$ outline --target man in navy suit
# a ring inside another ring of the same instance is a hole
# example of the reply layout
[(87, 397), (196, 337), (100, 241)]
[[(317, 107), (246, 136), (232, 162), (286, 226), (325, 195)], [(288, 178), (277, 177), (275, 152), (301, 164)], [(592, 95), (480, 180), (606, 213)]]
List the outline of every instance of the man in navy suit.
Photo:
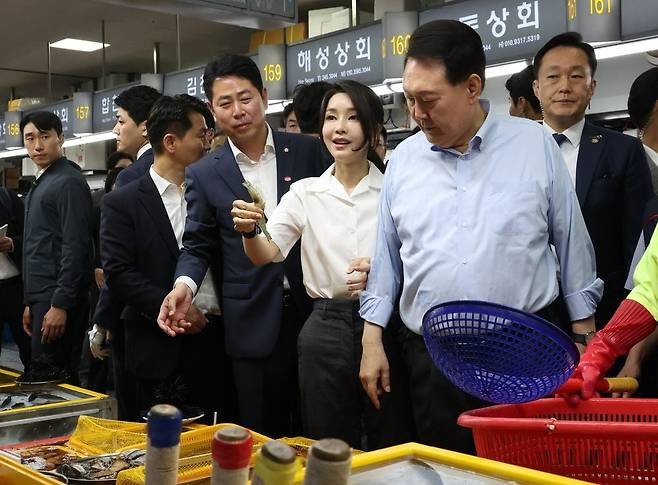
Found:
[[(203, 156), (207, 129), (202, 112), (189, 101), (193, 99), (186, 94), (174, 97), (162, 97), (154, 106), (148, 121), (148, 132), (155, 154), (154, 162), (143, 177), (106, 196), (103, 202), (101, 233), (101, 253), (109, 287), (113, 295), (126, 304), (121, 314), (125, 335), (126, 367), (136, 380), (137, 402), (129, 417), (138, 420), (138, 414), (165, 399), (176, 404), (209, 405), (204, 398), (209, 392), (200, 380), (209, 365), (202, 363), (212, 355), (206, 318), (195, 305), (191, 305), (186, 317), (193, 324), (186, 335), (171, 339), (159, 330), (156, 319), (162, 301), (172, 286), (183, 234), (186, 208), (184, 194), (185, 168)], [(175, 392), (181, 393), (186, 388), (187, 392), (174, 397)]]
[[(146, 123), (151, 108), (162, 95), (151, 86), (139, 85), (124, 90), (113, 100), (117, 107), (116, 122), (113, 131), (117, 136), (117, 150), (128, 153), (135, 159), (135, 163), (120, 173), (114, 185), (117, 189), (143, 176), (152, 165), (154, 157), (152, 148), (148, 138)], [(114, 383), (117, 395), (119, 419), (128, 419), (130, 412), (134, 407), (133, 377), (126, 372), (124, 365), (124, 335), (120, 320), (124, 304), (116, 298), (105, 283), (100, 291), (93, 317), (93, 327), (88, 335), (93, 355), (98, 355), (106, 341), (112, 340)]]
[[(597, 63), (593, 48), (583, 41), (579, 33), (567, 32), (552, 38), (539, 51), (534, 60), (535, 77), (534, 90), (540, 101), (544, 115), (544, 126), (554, 137), (559, 145), (572, 178), (587, 227), (595, 250), (598, 276), (605, 282), (603, 298), (598, 307), (596, 317), (597, 328), (604, 326), (627, 294), (624, 286), (642, 225), (641, 219), (645, 205), (652, 195), (651, 177), (642, 144), (636, 139), (614, 131), (598, 127), (585, 120), (585, 112), (595, 91), (596, 85), (595, 75)], [(574, 340), (585, 344), (589, 335), (574, 335)]]
[(127, 152), (135, 158), (135, 162), (117, 177), (116, 186), (118, 188), (145, 175), (153, 162), (154, 156), (148, 137), (146, 122), (151, 108), (162, 95), (152, 87), (144, 85), (139, 85), (124, 90), (115, 98), (114, 102), (117, 107), (116, 122), (113, 131), (117, 136), (117, 150)]
[(233, 199), (252, 200), (243, 184), (247, 179), (259, 190), (265, 203), (265, 213), (271, 213), (292, 182), (307, 177), (320, 175), (328, 165), (322, 154), (320, 140), (311, 137), (274, 132), (264, 120), (268, 101), (258, 67), (249, 57), (237, 55), (225, 55), (205, 66), (204, 89), (219, 126), (229, 138), (225, 144), (188, 169), (186, 173), (188, 213), (182, 251), (177, 268), (175, 289), (164, 299), (159, 318), (160, 327), (171, 335), (186, 331), (185, 313), (211, 262), (221, 258), (222, 272), (216, 275), (225, 327), (226, 350), (232, 360), (240, 414), (240, 424), (273, 437), (299, 431), (290, 428), (298, 407), (293, 397), (297, 395), (296, 372), (296, 338), (310, 307), (302, 282), (298, 245), (285, 262), (256, 268), (244, 254), (241, 235), (235, 232), (230, 213)]

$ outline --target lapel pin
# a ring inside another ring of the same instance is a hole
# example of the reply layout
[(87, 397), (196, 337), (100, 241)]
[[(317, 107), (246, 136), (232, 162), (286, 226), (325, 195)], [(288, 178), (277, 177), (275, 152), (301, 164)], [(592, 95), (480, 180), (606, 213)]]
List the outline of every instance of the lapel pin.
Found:
[(284, 176), (283, 179), (286, 182), (290, 182), (292, 180), (291, 176)]
[(283, 151), (286, 153), (290, 152), (289, 151), (289, 148), (285, 147)]
[(599, 142), (599, 138), (598, 137), (594, 137), (591, 139), (591, 143), (595, 144)]

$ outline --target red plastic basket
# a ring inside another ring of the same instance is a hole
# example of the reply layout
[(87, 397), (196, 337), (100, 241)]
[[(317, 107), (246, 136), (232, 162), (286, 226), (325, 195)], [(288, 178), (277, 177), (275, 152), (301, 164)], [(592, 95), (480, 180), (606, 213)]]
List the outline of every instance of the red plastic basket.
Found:
[(559, 398), (550, 398), (522, 404), (499, 405), (463, 413), (458, 420), (459, 425), (472, 429), (478, 456), (530, 468), (601, 484), (617, 484), (658, 482), (658, 400), (646, 399), (592, 399), (574, 406)]

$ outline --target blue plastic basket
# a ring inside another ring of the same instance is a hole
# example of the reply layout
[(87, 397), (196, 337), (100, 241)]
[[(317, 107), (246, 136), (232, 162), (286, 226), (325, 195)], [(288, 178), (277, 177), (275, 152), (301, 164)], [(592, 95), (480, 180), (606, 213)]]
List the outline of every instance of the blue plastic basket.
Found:
[(535, 400), (553, 392), (572, 375), (579, 361), (579, 352), (569, 336), (553, 324), (535, 315), (492, 303), (473, 301), (461, 301), (441, 304), (430, 309), (423, 318), (423, 333), (426, 346), (435, 365), (453, 383), (466, 392), (487, 401), (497, 403), (519, 403)]

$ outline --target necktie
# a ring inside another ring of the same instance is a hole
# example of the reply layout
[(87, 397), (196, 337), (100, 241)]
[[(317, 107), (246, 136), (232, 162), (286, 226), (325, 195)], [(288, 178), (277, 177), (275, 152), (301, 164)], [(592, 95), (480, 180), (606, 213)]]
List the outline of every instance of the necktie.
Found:
[(558, 146), (561, 146), (566, 139), (567, 141), (567, 136), (561, 133), (553, 133), (553, 136)]

